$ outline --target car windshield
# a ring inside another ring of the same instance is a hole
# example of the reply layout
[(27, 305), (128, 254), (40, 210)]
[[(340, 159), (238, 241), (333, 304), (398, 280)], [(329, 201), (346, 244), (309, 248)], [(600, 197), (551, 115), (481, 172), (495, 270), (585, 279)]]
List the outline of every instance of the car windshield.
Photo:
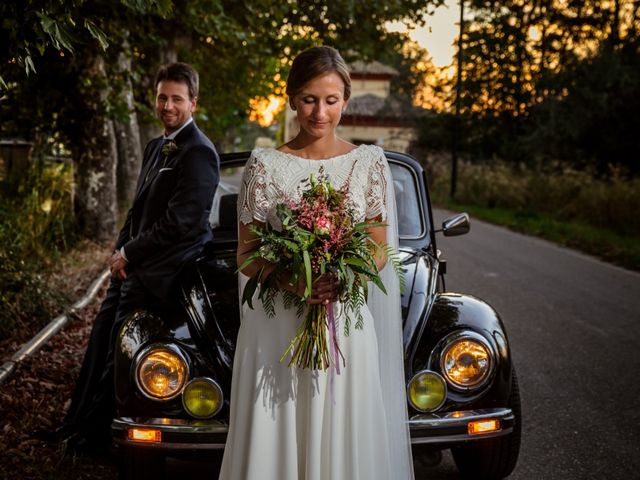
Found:
[(418, 238), (424, 235), (425, 226), (424, 221), (424, 215), (420, 198), (417, 180), (415, 172), (406, 165), (401, 163), (389, 162), (394, 185), (398, 222), (399, 235), (401, 239), (411, 239)]
[[(425, 231), (424, 213), (422, 208), (416, 174), (413, 170), (403, 163), (392, 161), (389, 163), (393, 179), (398, 216), (399, 234), (401, 239), (414, 239), (423, 236)], [(237, 228), (237, 197), (242, 179), (244, 167), (236, 165), (221, 166), (220, 181), (213, 202), (210, 217), (210, 221), (217, 239), (222, 240), (235, 239)]]

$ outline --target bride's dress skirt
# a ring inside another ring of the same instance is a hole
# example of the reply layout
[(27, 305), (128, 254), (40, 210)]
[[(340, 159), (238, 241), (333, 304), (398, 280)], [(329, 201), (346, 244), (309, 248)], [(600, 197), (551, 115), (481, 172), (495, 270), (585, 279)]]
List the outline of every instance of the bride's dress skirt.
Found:
[(293, 309), (284, 309), (279, 295), (276, 300), (276, 314), (273, 318), (266, 315), (259, 300), (254, 301), (254, 311), (243, 305), (243, 318), (237, 342), (232, 382), (230, 428), (220, 478), (230, 480), (390, 480), (389, 452), (379, 376), (377, 344), (373, 321), (368, 308), (364, 308), (364, 328), (356, 330), (353, 322), (348, 338), (343, 335), (344, 318), (338, 317), (339, 344), (346, 361), (340, 372), (303, 370), (287, 366), (288, 356), (281, 364), (280, 359), (301, 324)]

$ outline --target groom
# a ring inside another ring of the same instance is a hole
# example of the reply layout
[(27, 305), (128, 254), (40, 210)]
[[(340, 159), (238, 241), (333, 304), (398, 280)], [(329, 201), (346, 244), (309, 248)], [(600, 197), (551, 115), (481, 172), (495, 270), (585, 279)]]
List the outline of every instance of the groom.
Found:
[(155, 110), (164, 127), (164, 135), (151, 141), (146, 147), (134, 201), (116, 243), (116, 248), (110, 260), (111, 284), (94, 324), (78, 381), (63, 425), (54, 433), (56, 440), (66, 440), (70, 446), (80, 449), (97, 451), (110, 444), (110, 424), (115, 412), (113, 360), (113, 350), (118, 331), (126, 317), (135, 309), (167, 312), (178, 309), (179, 305), (175, 292), (176, 281), (182, 268), (201, 254), (204, 244), (213, 237), (208, 220), (213, 197), (219, 178), (219, 159), (212, 143), (196, 126), (192, 116), (197, 104), (198, 74), (191, 66), (183, 63), (174, 63), (161, 67), (155, 78), (156, 93)]

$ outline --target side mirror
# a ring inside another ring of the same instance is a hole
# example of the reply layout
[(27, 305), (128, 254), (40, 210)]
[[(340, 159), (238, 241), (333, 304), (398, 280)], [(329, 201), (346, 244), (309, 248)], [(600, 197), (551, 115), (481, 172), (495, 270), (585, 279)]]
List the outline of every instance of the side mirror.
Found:
[(470, 224), (469, 215), (466, 213), (460, 213), (445, 220), (442, 224), (442, 229), (436, 231), (436, 233), (441, 232), (447, 237), (454, 236), (464, 235), (470, 231)]

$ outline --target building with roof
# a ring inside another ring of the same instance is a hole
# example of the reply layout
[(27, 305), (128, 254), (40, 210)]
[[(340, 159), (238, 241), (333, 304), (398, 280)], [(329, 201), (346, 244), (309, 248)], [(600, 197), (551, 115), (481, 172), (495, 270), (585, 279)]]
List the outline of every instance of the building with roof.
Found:
[[(394, 69), (376, 61), (368, 63), (361, 61), (356, 61), (348, 65), (352, 81), (351, 97), (347, 107), (342, 116), (337, 132), (340, 137), (357, 145), (364, 143), (378, 145), (388, 150), (406, 152), (415, 137), (415, 131), (403, 107), (399, 101), (390, 96), (390, 88), (391, 80), (399, 73)], [(289, 141), (298, 133), (299, 127), (295, 113), (287, 103), (285, 117), (284, 141)]]

